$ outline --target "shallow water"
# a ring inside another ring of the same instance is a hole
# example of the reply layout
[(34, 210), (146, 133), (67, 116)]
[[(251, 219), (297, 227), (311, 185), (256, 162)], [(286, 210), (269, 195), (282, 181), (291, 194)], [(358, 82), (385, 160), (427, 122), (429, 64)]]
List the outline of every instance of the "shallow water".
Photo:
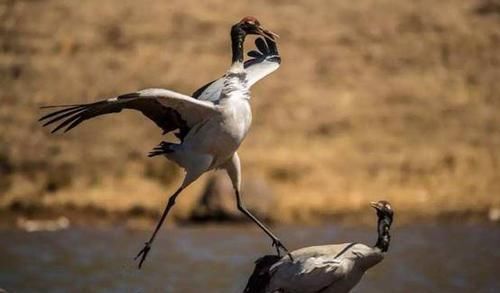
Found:
[[(272, 252), (268, 239), (252, 226), (195, 226), (165, 229), (161, 231), (141, 271), (137, 270), (133, 258), (149, 235), (149, 231), (131, 231), (122, 227), (111, 229), (72, 228), (55, 232), (24, 232), (17, 230), (0, 230), (0, 288), (13, 292), (241, 292), (253, 267), (253, 261), (261, 255)], [(500, 226), (485, 224), (427, 224), (394, 228), (391, 246), (388, 255), (384, 261), (367, 273), (354, 292), (500, 292)], [(375, 233), (374, 228), (337, 226), (297, 227), (275, 227), (285, 244), (294, 249), (305, 246), (350, 241), (374, 243)]]

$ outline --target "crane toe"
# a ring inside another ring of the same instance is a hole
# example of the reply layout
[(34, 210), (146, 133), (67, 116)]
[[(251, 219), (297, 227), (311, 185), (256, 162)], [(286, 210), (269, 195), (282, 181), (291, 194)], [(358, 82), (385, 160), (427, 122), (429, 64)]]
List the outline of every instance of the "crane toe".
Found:
[(283, 245), (279, 239), (273, 239), (273, 241), (272, 246), (276, 248), (277, 254), (279, 256), (281, 256), (281, 249), (288, 255), (291, 261), (293, 261), (293, 258), (291, 254), (287, 248)]
[(137, 260), (140, 256), (140, 262), (139, 260), (138, 268), (141, 269), (142, 265), (146, 258), (151, 248), (151, 246), (149, 242), (145, 242), (145, 244), (141, 251), (138, 253), (134, 259), (135, 260)]

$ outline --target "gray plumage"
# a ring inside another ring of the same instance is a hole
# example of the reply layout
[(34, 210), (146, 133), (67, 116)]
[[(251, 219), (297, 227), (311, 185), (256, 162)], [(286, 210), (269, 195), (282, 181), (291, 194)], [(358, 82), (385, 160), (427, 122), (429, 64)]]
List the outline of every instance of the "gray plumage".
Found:
[(366, 271), (382, 261), (388, 248), (390, 240), (389, 230), (393, 217), (392, 207), (385, 201), (380, 201), (371, 205), (377, 210), (378, 220), (377, 232), (379, 232), (377, 243), (373, 246), (369, 246), (359, 243), (348, 243), (308, 247), (296, 250), (291, 253), (293, 261), (287, 256), (277, 259), (266, 256), (258, 260), (253, 273), (249, 280), (244, 292), (249, 293), (308, 293), (319, 292), (323, 293), (332, 292), (340, 293), (348, 292), (359, 282)]

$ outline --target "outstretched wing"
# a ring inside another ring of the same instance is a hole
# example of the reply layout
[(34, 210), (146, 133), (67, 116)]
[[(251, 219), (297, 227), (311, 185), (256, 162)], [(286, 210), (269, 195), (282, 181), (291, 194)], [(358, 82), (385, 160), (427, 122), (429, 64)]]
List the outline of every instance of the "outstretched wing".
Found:
[[(249, 52), (248, 54), (251, 58), (244, 63), (244, 67), (247, 75), (248, 86), (250, 87), (258, 81), (279, 68), (281, 61), (281, 59), (275, 42), (267, 39), (257, 38), (255, 41), (256, 49)], [(219, 79), (209, 82), (194, 92), (192, 96), (197, 99), (217, 103), (220, 97), (223, 85), (223, 77), (219, 78)]]
[(173, 91), (162, 89), (147, 89), (96, 102), (87, 104), (68, 105), (41, 107), (44, 108), (57, 108), (62, 107), (63, 109), (57, 110), (43, 116), (38, 120), (44, 122), (43, 126), (56, 125), (52, 133), (62, 129), (66, 132), (77, 126), (84, 121), (101, 115), (120, 112), (124, 109), (131, 109), (140, 111), (151, 120), (166, 133), (178, 129), (180, 132), (176, 135), (182, 139), (192, 126), (204, 120), (217, 113), (213, 104), (205, 101), (200, 101), (193, 98)]

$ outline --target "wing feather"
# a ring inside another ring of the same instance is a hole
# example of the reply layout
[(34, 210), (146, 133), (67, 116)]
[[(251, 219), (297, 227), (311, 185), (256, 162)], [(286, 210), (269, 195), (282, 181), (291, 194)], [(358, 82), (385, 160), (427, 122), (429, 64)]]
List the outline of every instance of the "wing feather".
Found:
[(260, 80), (273, 72), (279, 68), (281, 62), (281, 58), (276, 44), (277, 43), (267, 39), (258, 38), (255, 40), (255, 44), (258, 51), (250, 51), (247, 55), (254, 58), (245, 61), (245, 69), (247, 76), (248, 85), (251, 86)]
[(163, 129), (164, 133), (177, 129), (181, 130), (181, 137), (195, 124), (206, 119), (217, 112), (213, 104), (204, 101), (200, 101), (193, 98), (173, 91), (162, 89), (146, 89), (137, 92), (125, 94), (112, 98), (92, 103), (85, 104), (61, 106), (63, 109), (49, 113), (40, 118), (39, 121), (44, 122), (43, 126), (56, 125), (52, 132), (56, 132), (61, 129), (67, 132), (86, 120), (106, 114), (117, 113), (125, 109), (129, 109), (136, 110), (141, 112), (158, 126)]
[(269, 282), (268, 289), (273, 289), (275, 290), (282, 289), (286, 292), (292, 288), (298, 292), (321, 292), (336, 281), (345, 277), (346, 270), (345, 266), (349, 264), (342, 256), (342, 251), (347, 247), (353, 247), (348, 243), (337, 245), (313, 246), (300, 249), (292, 252), (294, 261), (290, 261), (289, 257), (284, 257), (278, 262), (271, 266), (269, 270), (272, 276)]
[[(276, 44), (270, 40), (261, 38), (255, 39), (256, 50), (249, 51), (247, 55), (252, 59), (247, 60), (244, 64), (248, 86), (251, 87), (255, 83), (279, 68), (281, 60)], [(205, 101), (209, 101), (215, 104), (217, 104), (220, 98), (223, 86), (224, 77), (221, 77), (206, 84), (194, 92), (192, 96), (196, 99)]]

